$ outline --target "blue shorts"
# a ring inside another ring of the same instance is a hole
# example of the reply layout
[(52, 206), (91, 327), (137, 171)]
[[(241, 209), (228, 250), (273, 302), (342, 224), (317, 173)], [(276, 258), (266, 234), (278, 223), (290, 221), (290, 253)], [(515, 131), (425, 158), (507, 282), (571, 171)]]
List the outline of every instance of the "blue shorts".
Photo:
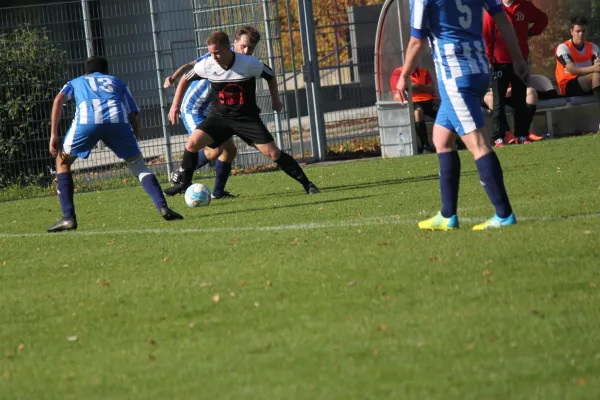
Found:
[(141, 153), (131, 125), (127, 123), (82, 124), (74, 121), (65, 136), (62, 151), (67, 154), (85, 159), (87, 159), (95, 145), (101, 140), (120, 158), (124, 159), (135, 156)]
[(488, 89), (490, 81), (489, 74), (474, 74), (452, 79), (440, 79), (438, 83), (441, 100), (440, 106), (435, 123), (455, 132), (459, 135), (462, 136), (484, 126), (484, 115), (481, 107), (482, 101)]
[(181, 119), (188, 132), (190, 136), (199, 124), (206, 119), (206, 116), (202, 114), (198, 114), (181, 112)]

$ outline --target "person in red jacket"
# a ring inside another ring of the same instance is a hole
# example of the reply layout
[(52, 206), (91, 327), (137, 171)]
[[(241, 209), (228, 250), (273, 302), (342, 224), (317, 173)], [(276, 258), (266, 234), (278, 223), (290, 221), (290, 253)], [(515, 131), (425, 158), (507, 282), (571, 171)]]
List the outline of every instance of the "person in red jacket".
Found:
[[(492, 113), (492, 135), (496, 146), (500, 147), (505, 143), (514, 144), (518, 143), (516, 137), (526, 137), (529, 141), (544, 139), (528, 131), (536, 108), (527, 107), (526, 100), (527, 87), (515, 74), (511, 58), (506, 45), (489, 14), (485, 12), (484, 21), (483, 36), (486, 46), (486, 52), (492, 73), (492, 83), (494, 102)], [(529, 1), (525, 0), (503, 0), (504, 9), (514, 28), (523, 55), (526, 60), (529, 54), (528, 41), (529, 37), (541, 34), (548, 24), (548, 16)], [(507, 125), (502, 122), (506, 120), (505, 110), (507, 87), (512, 84), (512, 99), (514, 111), (515, 129), (514, 136), (509, 130), (505, 130)]]

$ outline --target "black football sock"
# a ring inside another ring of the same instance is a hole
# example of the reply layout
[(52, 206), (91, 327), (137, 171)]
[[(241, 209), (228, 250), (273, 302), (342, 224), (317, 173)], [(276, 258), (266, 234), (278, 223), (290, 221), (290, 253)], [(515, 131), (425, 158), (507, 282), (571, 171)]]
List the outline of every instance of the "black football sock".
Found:
[(428, 138), (427, 129), (425, 121), (420, 121), (416, 123), (417, 125), (417, 132), (420, 140), (423, 147), (429, 150), (433, 147), (429, 142)]
[(184, 153), (183, 158), (181, 165), (183, 169), (182, 179), (182, 183), (187, 184), (191, 183), (193, 175), (198, 163), (198, 152), (191, 152), (185, 149)]
[(600, 104), (600, 86), (599, 86), (592, 89), (593, 94), (597, 102)]
[(275, 161), (280, 168), (289, 176), (304, 186), (302, 187), (306, 187), (310, 182), (300, 166), (295, 159), (286, 153), (282, 151), (279, 159)]
[(532, 123), (537, 109), (537, 105), (535, 104), (528, 104), (526, 105), (527, 109), (527, 113), (528, 121), (527, 127), (528, 125), (528, 130)]

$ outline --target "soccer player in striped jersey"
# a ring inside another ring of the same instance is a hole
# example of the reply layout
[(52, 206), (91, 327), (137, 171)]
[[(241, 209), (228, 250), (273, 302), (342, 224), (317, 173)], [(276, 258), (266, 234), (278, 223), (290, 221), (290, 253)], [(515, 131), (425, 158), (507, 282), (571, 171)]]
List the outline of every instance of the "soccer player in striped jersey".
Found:
[[(207, 116), (209, 105), (213, 99), (210, 82), (206, 80), (197, 80), (191, 82), (187, 90), (183, 96), (175, 97), (169, 113), (169, 119), (173, 124), (177, 122), (179, 115), (190, 136), (194, 130)], [(198, 153), (198, 159), (197, 170), (216, 158), (215, 173), (215, 183), (211, 195), (212, 199), (227, 199), (236, 197), (224, 189), (230, 175), (233, 161), (237, 154), (237, 149), (231, 137), (221, 145), (209, 145)], [(251, 26), (244, 26), (237, 30), (232, 50), (239, 54), (252, 55), (261, 38), (260, 34), (257, 29)], [(165, 80), (164, 87), (168, 88), (197, 63), (211, 55), (208, 53), (182, 66), (174, 73)], [(173, 187), (181, 183), (183, 168), (179, 169), (173, 172), (171, 183)], [(174, 189), (169, 188), (164, 191), (168, 195), (174, 195)]]
[[(140, 181), (145, 191), (151, 198), (155, 206), (165, 220), (183, 219), (183, 217), (169, 208), (157, 179), (147, 167), (140, 150), (136, 139), (139, 135), (140, 127), (137, 118), (139, 110), (126, 84), (117, 78), (108, 74), (108, 61), (101, 57), (92, 57), (85, 62), (85, 75), (69, 81), (55, 98), (51, 118), (50, 154), (57, 159), (56, 164), (57, 193), (63, 214), (63, 218), (47, 229), (49, 233), (77, 229), (77, 222), (73, 200), (74, 186), (71, 170), (72, 163), (79, 157), (86, 159), (95, 145), (101, 140), (120, 158), (124, 160), (131, 171)], [(76, 102), (76, 112), (71, 126), (66, 134), (61, 148), (58, 129), (63, 107), (67, 101), (74, 98)]]
[(429, 230), (451, 230), (459, 227), (457, 211), (460, 171), (460, 159), (455, 149), (457, 133), (474, 157), (481, 181), (496, 211), (492, 218), (473, 227), (474, 231), (516, 224), (516, 220), (504, 184), (502, 169), (498, 159), (484, 133), (484, 119), (481, 104), (490, 82), (490, 73), (482, 37), (483, 19), (483, 8), (489, 12), (505, 42), (512, 58), (515, 74), (527, 84), (529, 76), (529, 68), (521, 53), (515, 33), (503, 9), (501, 0), (411, 0), (411, 37), (407, 48), (405, 65), (397, 87), (402, 101), (408, 101), (407, 89), (409, 84), (409, 77), (428, 38), (433, 53), (441, 102), (433, 130), (433, 139), (440, 165), (440, 188), (442, 203), (441, 211), (432, 218), (419, 222), (419, 228)]

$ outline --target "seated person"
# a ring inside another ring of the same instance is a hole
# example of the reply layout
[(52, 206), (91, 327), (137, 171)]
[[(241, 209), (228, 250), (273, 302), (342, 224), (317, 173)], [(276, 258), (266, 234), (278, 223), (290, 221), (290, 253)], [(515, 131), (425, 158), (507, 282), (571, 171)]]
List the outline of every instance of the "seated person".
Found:
[[(527, 116), (528, 120), (527, 126), (530, 126), (533, 120), (537, 108), (538, 96), (538, 91), (545, 93), (547, 89), (544, 84), (547, 79), (545, 77), (541, 76), (532, 75), (526, 93)], [(494, 147), (502, 147), (506, 144), (525, 144), (544, 139), (544, 138), (530, 131), (529, 132), (527, 137), (519, 138), (515, 138), (511, 133), (505, 116), (500, 120), (501, 132), (508, 132), (505, 138), (494, 138)], [(493, 110), (493, 93), (491, 88), (484, 97), (484, 107)], [(511, 97), (512, 93), (512, 89), (510, 85), (509, 86), (506, 93), (506, 104), (512, 107)]]
[[(425, 120), (425, 115), (435, 119), (438, 109), (438, 105), (434, 103), (435, 95), (435, 88), (431, 76), (427, 70), (423, 68), (417, 68), (410, 76), (412, 87), (412, 97), (414, 112), (416, 130), (420, 143), (418, 147), (418, 153), (422, 154), (424, 150), (435, 153), (435, 147), (429, 142)], [(391, 89), (394, 94), (394, 99), (399, 100), (397, 89), (397, 84), (402, 71), (402, 67), (398, 67), (393, 72), (390, 78)]]
[(569, 97), (593, 94), (600, 105), (600, 61), (599, 57), (600, 53), (598, 46), (590, 42), (586, 41), (588, 23), (586, 17), (580, 16), (571, 19), (570, 28), (571, 39), (557, 46), (555, 53), (556, 57), (556, 79), (561, 95)]

